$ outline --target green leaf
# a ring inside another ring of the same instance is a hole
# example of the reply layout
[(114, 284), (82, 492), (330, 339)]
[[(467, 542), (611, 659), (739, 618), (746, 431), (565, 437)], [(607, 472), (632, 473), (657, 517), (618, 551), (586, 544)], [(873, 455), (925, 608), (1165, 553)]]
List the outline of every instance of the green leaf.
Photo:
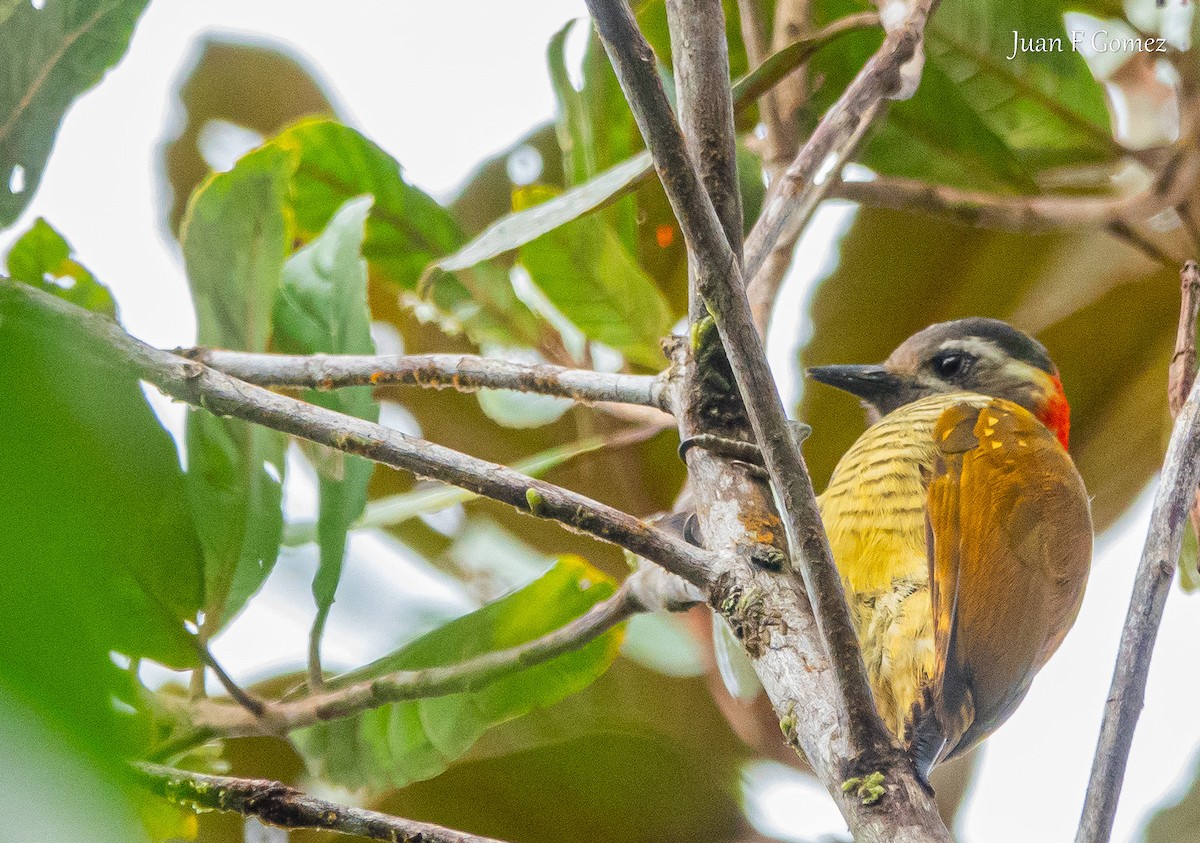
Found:
[(143, 843), (147, 838), (137, 819), (136, 802), (141, 795), (128, 792), (128, 784), (114, 764), (107, 764), (88, 755), (0, 682), (0, 750), (5, 763), (0, 766), (0, 810), (12, 832), (5, 835), (8, 840), (28, 840), (121, 841), (125, 843)]
[[(295, 164), (292, 154), (269, 146), (245, 156), (231, 171), (212, 177), (194, 194), (181, 228), (181, 244), (197, 313), (199, 338), (202, 345), (256, 352), (266, 351), (270, 337), (272, 313), (291, 236), (284, 211), (290, 173)], [(280, 433), (236, 419), (219, 418), (203, 410), (192, 410), (187, 424), (188, 481), (195, 517), (205, 552), (206, 611), (205, 631), (209, 636), (231, 619), (268, 576), (276, 558), (282, 526), (281, 497), (286, 437)]]
[(409, 300), (423, 299), (437, 309), (440, 320), (449, 330), (465, 331), (474, 339), (492, 338), (510, 342), (515, 339), (531, 345), (540, 331), (535, 318), (517, 298), (505, 272), (487, 265), (470, 272), (426, 278), (421, 284), (424, 267), (461, 246), (466, 239), (449, 213), (428, 195), (405, 182), (395, 159), (353, 129), (330, 120), (318, 119), (298, 123), (271, 141), (270, 146), (292, 151), (299, 161), (291, 186), (291, 204), (301, 238), (315, 238), (346, 200), (370, 194), (375, 200), (368, 218), (363, 253), (374, 273), (407, 291)]
[[(345, 786), (387, 789), (436, 776), (464, 754), (488, 728), (556, 702), (588, 686), (606, 670), (616, 656), (623, 634), (618, 628), (578, 649), (537, 666), (515, 672), (475, 691), (385, 705), (357, 716), (311, 727), (295, 734), (298, 746), (314, 772)], [(566, 556), (538, 580), (501, 599), (432, 632), (395, 653), (328, 683), (335, 688), (394, 672), (449, 664), (525, 643), (561, 627), (613, 593), (613, 581), (578, 557)]]
[(90, 271), (73, 259), (71, 246), (45, 219), (38, 217), (30, 229), (14, 243), (7, 256), (8, 272), (12, 278), (58, 296), (78, 306), (116, 318), (117, 314), (115, 302), (107, 288), (96, 280)]
[[(123, 57), (135, 25), (146, 4), (146, 0), (54, 0), (37, 9), (29, 3), (0, 4), (0, 104), (0, 228), (10, 225), (27, 205), (38, 187), (63, 115), (75, 99), (100, 81), (105, 72)], [(12, 185), (23, 181), (22, 189), (13, 192)]]
[[(367, 299), (367, 268), (360, 256), (371, 199), (367, 197), (347, 201), (334, 215), (324, 232), (288, 260), (283, 269), (283, 281), (275, 311), (276, 345), (281, 352), (300, 354), (328, 353), (347, 354), (374, 354), (375, 348), (370, 333), (370, 314)], [(319, 566), (312, 587), (318, 610), (313, 628), (313, 648), (318, 646), (340, 580), (348, 529), (363, 513), (374, 462), (319, 446), (309, 449), (318, 470), (318, 514)], [(306, 390), (305, 400), (332, 410), (376, 422), (380, 408), (373, 398), (370, 386), (328, 391)]]
[(654, 172), (649, 152), (643, 151), (578, 186), (544, 202), (502, 217), (466, 246), (435, 264), (437, 268), (450, 272), (466, 269), (520, 247), (565, 223), (583, 216), (619, 198), (642, 182)]
[(570, 222), (522, 247), (520, 251), (521, 262), (535, 283), (556, 307), (587, 337), (618, 349), (632, 362), (649, 367), (660, 367), (664, 361), (658, 343), (670, 330), (672, 321), (669, 307), (656, 285), (641, 269), (614, 232), (599, 219), (587, 218)]
[[(504, 215), (458, 251), (436, 262), (428, 271), (441, 270), (451, 272), (466, 269), (514, 250), (566, 223), (617, 201), (654, 175), (650, 154), (643, 150), (610, 166), (589, 179), (544, 202)], [(733, 85), (734, 107), (740, 110), (751, 104), (755, 98), (831, 40), (797, 41), (769, 57), (761, 66)], [(749, 168), (750, 159), (739, 151), (739, 157), (748, 167), (739, 167), (744, 191), (748, 197), (746, 219), (751, 224), (756, 217), (751, 211), (756, 194), (763, 190), (758, 168)], [(752, 176), (758, 183), (754, 191), (747, 189)]]
[[(930, 60), (961, 92), (984, 121), (1033, 170), (1060, 165), (1112, 159), (1121, 153), (1114, 141), (1102, 86), (1095, 80), (1082, 55), (1071, 48), (1062, 15), (1062, 4), (1049, 1), (1014, 3), (1003, 0), (953, 0), (943, 5), (931, 20), (928, 51)], [(1065, 45), (1063, 51), (1037, 52), (1013, 52), (1014, 30), (1026, 38), (1062, 38)]]
[(101, 757), (132, 752), (145, 741), (144, 722), (117, 710), (113, 704), (137, 705), (132, 676), (115, 665), (110, 654), (151, 659), (179, 669), (198, 665), (194, 639), (184, 626), (202, 606), (201, 549), (193, 526), (175, 445), (146, 403), (137, 374), (94, 344), (80, 339), (63, 321), (33, 308), (16, 312), (0, 310), (0, 427), (4, 432), (0, 447), (0, 575), (6, 604), (0, 615), (0, 677), (17, 696), (76, 744)]
[[(997, 0), (946, 0), (930, 20), (925, 72), (915, 97), (893, 105), (862, 153), (861, 162), (880, 173), (975, 188), (1036, 193), (1038, 173), (1047, 167), (1113, 160), (1121, 153), (1111, 135), (1102, 87), (1092, 77), (1083, 58), (1067, 45), (1064, 52), (1022, 53), (1010, 62), (1014, 30), (1031, 37), (1067, 37), (1060, 4), (1041, 0), (1013, 4)], [(826, 81), (814, 97), (814, 114), (820, 114), (831, 104), (881, 43), (878, 33), (847, 35), (838, 51), (823, 51), (810, 65)], [(827, 0), (815, 9), (820, 24), (871, 7), (855, 0)]]

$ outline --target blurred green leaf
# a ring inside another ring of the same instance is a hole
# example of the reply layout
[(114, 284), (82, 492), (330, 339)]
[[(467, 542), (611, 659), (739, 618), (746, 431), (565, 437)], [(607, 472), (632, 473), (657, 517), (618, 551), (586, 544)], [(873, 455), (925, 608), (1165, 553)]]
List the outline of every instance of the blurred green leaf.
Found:
[(588, 338), (616, 348), (632, 362), (649, 367), (661, 367), (663, 360), (659, 342), (670, 330), (672, 320), (669, 307), (654, 283), (640, 268), (613, 231), (597, 218), (586, 218), (570, 222), (521, 247), (520, 260), (534, 282), (554, 305)]
[(243, 128), (249, 137), (269, 138), (301, 118), (317, 115), (335, 116), (336, 109), (320, 75), (285, 46), (250, 43), (220, 35), (206, 35), (198, 46), (185, 80), (179, 86), (179, 107), (184, 112), (183, 119), (177, 119), (178, 133), (162, 147), (163, 164), (173, 196), (168, 212), (170, 229), (177, 233), (190, 195), (211, 171), (203, 146), (212, 140), (212, 128), (224, 124)]
[(38, 8), (27, 2), (6, 9), (0, 20), (0, 109), (0, 229), (11, 224), (28, 204), (39, 184), (61, 120), (75, 98), (99, 82), (106, 71), (123, 57), (136, 23), (146, 5), (146, 0), (56, 0)]
[(623, 195), (653, 172), (649, 153), (643, 151), (582, 184), (544, 202), (504, 216), (460, 250), (437, 262), (436, 266), (448, 272), (465, 269), (513, 250), (569, 221), (580, 217)]
[(722, 843), (746, 840), (745, 819), (738, 806), (739, 765), (753, 753), (733, 734), (701, 679), (670, 678), (622, 658), (588, 688), (556, 705), (489, 730), (466, 759), (432, 781), (416, 783), (386, 796), (379, 808), (405, 816), (416, 817), (503, 839), (540, 843), (556, 843), (577, 837), (578, 829), (587, 829), (587, 839), (596, 843), (639, 841), (683, 843), (700, 840)]
[[(375, 348), (370, 332), (370, 315), (367, 299), (367, 269), (361, 255), (366, 220), (373, 200), (367, 197), (347, 201), (320, 234), (285, 263), (274, 318), (276, 346), (284, 353), (374, 354)], [(340, 581), (348, 529), (363, 513), (374, 462), (317, 445), (307, 449), (318, 471), (318, 514), (319, 565), (312, 587), (317, 609), (311, 646), (316, 653)], [(304, 399), (332, 410), (374, 422), (379, 420), (379, 407), (369, 386), (326, 391), (306, 390)]]
[(1165, 805), (1150, 817), (1145, 826), (1141, 839), (1146, 843), (1200, 843), (1200, 767), (1193, 773), (1193, 779), (1187, 790), (1170, 804)]
[(0, 675), (10, 691), (75, 744), (102, 758), (134, 751), (145, 739), (145, 721), (126, 713), (139, 703), (132, 675), (117, 666), (128, 658), (148, 658), (179, 669), (199, 663), (193, 637), (184, 626), (202, 606), (201, 549), (193, 526), (175, 446), (147, 404), (136, 373), (93, 344), (82, 340), (62, 321), (31, 309), (0, 314), (0, 378), (6, 386), (0, 393), (0, 477), (0, 513), (0, 580), (4, 582), (5, 608), (0, 614)]
[(465, 331), (476, 341), (487, 338), (533, 345), (540, 331), (536, 319), (516, 297), (505, 271), (486, 265), (454, 275), (444, 273), (422, 279), (422, 271), (434, 260), (459, 248), (466, 239), (449, 213), (425, 193), (405, 182), (397, 161), (353, 129), (329, 120), (308, 120), (291, 127), (270, 142), (270, 146), (295, 152), (298, 164), (291, 188), (291, 201), (300, 237), (310, 239), (323, 229), (338, 208), (349, 199), (369, 193), (375, 200), (368, 218), (363, 253), (375, 273), (438, 309), (441, 323), (450, 331)]
[(1184, 527), (1181, 551), (1179, 559), (1180, 584), (1185, 591), (1194, 592), (1200, 588), (1200, 570), (1197, 569), (1200, 550), (1195, 529), (1190, 525)]
[(90, 757), (61, 732), (46, 722), (16, 694), (0, 684), (0, 756), (6, 760), (0, 767), (0, 807), (9, 830), (4, 833), (4, 839), (11, 841), (70, 841), (77, 843), (138, 843), (147, 839), (137, 820), (136, 800), (114, 767)]
[[(480, 163), (466, 179), (449, 205), (449, 210), (467, 234), (474, 236), (511, 210), (514, 175), (520, 176), (519, 184), (537, 182), (562, 187), (564, 182), (555, 125), (544, 123), (533, 128), (506, 149)], [(514, 157), (522, 159), (530, 165), (523, 172), (513, 173)]]
[(116, 304), (107, 288), (96, 280), (89, 270), (73, 259), (71, 246), (45, 219), (38, 217), (30, 229), (13, 244), (7, 256), (8, 272), (10, 277), (60, 297), (78, 306), (116, 318)]
[[(550, 424), (558, 420), (575, 405), (571, 400), (558, 397), (519, 392), (512, 390), (482, 389), (476, 395), (480, 407), (490, 420), (505, 427), (522, 429), (535, 428)], [(504, 356), (494, 354), (489, 350), (490, 356)]]
[[(956, 86), (991, 129), (1034, 171), (1054, 166), (1115, 159), (1122, 152), (1113, 139), (1103, 88), (1094, 78), (1081, 53), (1071, 48), (1063, 17), (1063, 4), (1054, 0), (1014, 3), (1003, 0), (951, 0), (938, 9), (931, 21), (928, 48), (930, 61)], [(1031, 52), (1014, 51), (1014, 30), (1026, 38), (1062, 38), (1066, 46), (1062, 51)]]
[(554, 34), (547, 48), (547, 64), (558, 107), (557, 135), (563, 159), (563, 169), (567, 179), (573, 184), (583, 183), (595, 175), (596, 169), (593, 138), (593, 126), (580, 92), (575, 89), (570, 79), (566, 65), (565, 46), (567, 37), (575, 26), (580, 23), (579, 19), (572, 19)]
[[(519, 670), (476, 691), (386, 705), (355, 717), (317, 725), (294, 735), (312, 770), (342, 785), (380, 790), (436, 776), (467, 751), (489, 727), (552, 704), (588, 686), (606, 670), (616, 656), (623, 633), (618, 628), (583, 647), (535, 667)], [(614, 582), (580, 558), (566, 556), (539, 579), (512, 594), (437, 629), (395, 653), (327, 683), (333, 689), (396, 671), (451, 664), (485, 653), (513, 647), (549, 633), (577, 617), (614, 592)]]
[(0, 26), (4, 23), (20, 5), (24, 4), (24, 0), (0, 0)]
[[(231, 171), (211, 177), (193, 196), (181, 228), (181, 243), (197, 315), (200, 345), (255, 352), (266, 351), (270, 340), (272, 313), (292, 235), (285, 213), (288, 179), (296, 161), (289, 152), (268, 146), (243, 157)], [(187, 429), (188, 479), (194, 514), (205, 551), (206, 612), (204, 632), (210, 636), (228, 622), (263, 583), (276, 560), (282, 527), (281, 498), (286, 437), (281, 433), (236, 419), (218, 417), (196, 408), (189, 413)]]

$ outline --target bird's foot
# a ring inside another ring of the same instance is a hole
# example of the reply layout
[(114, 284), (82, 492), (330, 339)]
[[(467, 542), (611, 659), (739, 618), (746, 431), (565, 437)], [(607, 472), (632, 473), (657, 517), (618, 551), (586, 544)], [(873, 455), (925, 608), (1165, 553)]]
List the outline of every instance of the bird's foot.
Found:
[[(716, 455), (728, 458), (747, 467), (754, 475), (765, 478), (766, 474), (763, 457), (760, 448), (756, 443), (731, 439), (711, 434), (701, 433), (682, 439), (678, 451), (680, 458), (684, 459), (688, 450), (694, 447), (699, 447)], [(812, 428), (803, 422), (789, 421), (788, 425), (794, 440), (798, 446), (805, 441), (812, 432)]]
[(862, 777), (853, 777), (842, 782), (841, 788), (844, 793), (852, 793), (861, 800), (861, 805), (872, 805), (879, 801), (886, 793), (886, 789), (883, 784), (885, 780), (885, 775), (878, 770)]

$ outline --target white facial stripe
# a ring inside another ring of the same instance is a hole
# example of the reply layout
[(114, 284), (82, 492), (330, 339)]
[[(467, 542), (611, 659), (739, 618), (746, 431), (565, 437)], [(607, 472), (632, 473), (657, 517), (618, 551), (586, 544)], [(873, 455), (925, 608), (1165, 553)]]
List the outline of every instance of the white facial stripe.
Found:
[(1007, 355), (992, 341), (974, 337), (969, 338), (949, 340), (939, 345), (939, 350), (961, 351), (969, 354), (979, 359), (987, 359), (998, 362), (1005, 360)]

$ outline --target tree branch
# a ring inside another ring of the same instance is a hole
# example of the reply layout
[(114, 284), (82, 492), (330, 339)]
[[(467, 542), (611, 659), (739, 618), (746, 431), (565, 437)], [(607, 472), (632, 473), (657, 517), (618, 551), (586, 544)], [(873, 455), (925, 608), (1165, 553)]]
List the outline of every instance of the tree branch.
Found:
[[(799, 151), (801, 138), (796, 114), (805, 104), (809, 95), (805, 65), (801, 64), (775, 87), (760, 98), (760, 114), (767, 133), (760, 146), (769, 185), (774, 185)], [(796, 233), (777, 240), (747, 291), (754, 320), (761, 336), (766, 337), (774, 305), (792, 262), (800, 231), (798, 226)], [(779, 50), (791, 40), (807, 32), (811, 24), (811, 10), (809, 0), (780, 0), (776, 3), (772, 45)], [(751, 34), (763, 30), (760, 0), (740, 0), (744, 37), (749, 18)], [(751, 53), (751, 41), (757, 41), (761, 34), (747, 40), (747, 51)]]
[(217, 414), (239, 418), (422, 476), (437, 479), (509, 505), (527, 514), (556, 521), (571, 529), (619, 546), (660, 565), (702, 588), (711, 583), (715, 566), (712, 555), (627, 514), (579, 494), (497, 465), (369, 422), (312, 405), (236, 379), (200, 363), (152, 347), (130, 336), (112, 321), (29, 286), (0, 277), (0, 306), (36, 309), (61, 320), (77, 332), (134, 367), (139, 376), (172, 397)]
[(740, 261), (743, 233), (743, 213), (737, 167), (732, 96), (724, 13), (720, 0), (667, 0), (666, 7), (674, 63), (682, 129), (692, 155), (698, 166), (698, 175), (714, 207), (730, 248)]
[(868, 182), (839, 182), (831, 187), (829, 195), (873, 207), (919, 212), (949, 219), (964, 225), (1010, 231), (1039, 232), (1050, 230), (1105, 226), (1115, 221), (1142, 221), (1179, 204), (1193, 190), (1200, 172), (1200, 162), (1191, 147), (1180, 149), (1168, 159), (1148, 189), (1129, 196), (1003, 196), (980, 191), (972, 191), (897, 177), (880, 177)]
[(177, 805), (198, 811), (213, 810), (255, 817), (269, 825), (287, 829), (319, 829), (393, 843), (503, 843), (496, 840), (365, 809), (343, 805), (316, 798), (277, 781), (208, 775), (136, 761), (133, 765), (135, 777), (150, 791)]
[(250, 353), (193, 347), (178, 353), (239, 379), (259, 386), (328, 389), (356, 386), (402, 385), (438, 389), (451, 388), (461, 392), (474, 392), (482, 388), (505, 389), (567, 398), (583, 403), (608, 402), (629, 404), (667, 410), (663, 377), (599, 372), (544, 364), (530, 365), (472, 355), (440, 354), (389, 356), (317, 354), (310, 356)]
[(589, 611), (553, 632), (515, 647), (489, 653), (455, 664), (393, 673), (343, 686), (335, 680), (327, 681), (322, 691), (293, 700), (265, 703), (263, 711), (256, 716), (231, 702), (210, 699), (197, 701), (180, 707), (178, 713), (190, 726), (193, 744), (211, 739), (273, 734), (281, 735), (322, 722), (348, 717), (390, 703), (477, 690), (498, 680), (580, 648), (636, 614), (663, 609), (676, 612), (705, 599), (694, 587), (654, 566), (648, 566), (629, 576), (613, 596), (593, 606)]
[[(780, 590), (777, 575), (756, 592), (746, 569), (727, 569), (715, 585), (709, 599), (729, 618), (750, 621), (736, 628), (789, 731), (804, 748), (859, 840), (950, 840), (932, 801), (917, 780), (910, 761), (884, 727), (874, 707), (856, 637), (820, 521), (811, 482), (790, 429), (750, 313), (737, 260), (726, 239), (718, 217), (700, 181), (655, 70), (655, 58), (623, 0), (588, 0), (588, 5), (682, 229), (697, 272), (700, 290), (721, 338), (775, 490), (785, 510), (794, 563), (801, 569), (835, 681), (828, 698), (836, 714), (833, 722), (815, 719), (808, 710), (785, 708), (797, 698), (793, 685), (815, 669), (790, 648), (785, 652), (775, 648), (787, 635), (777, 625), (790, 626), (793, 616), (785, 610), (801, 608), (794, 599), (788, 608), (766, 600), (798, 595)], [(877, 108), (881, 98), (900, 89), (900, 67), (918, 48), (925, 17), (934, 0), (919, 1), (907, 24), (888, 39), (866, 70), (871, 101), (856, 93), (842, 117), (821, 124), (836, 127), (813, 135), (828, 147), (816, 161), (858, 129), (859, 121)], [(875, 770), (883, 772), (890, 796), (885, 813), (865, 804), (838, 786), (842, 777)], [(765, 236), (759, 241), (769, 249), (776, 237)], [(693, 343), (704, 328), (699, 324), (693, 328)]]
[[(1169, 407), (1173, 417), (1177, 419), (1195, 380), (1197, 369), (1197, 351), (1196, 344), (1197, 322), (1200, 317), (1200, 268), (1195, 261), (1188, 261), (1181, 271), (1181, 309), (1174, 354), (1170, 366), (1168, 395)], [(1195, 536), (1200, 540), (1200, 492), (1199, 490), (1190, 508), (1190, 519)]]
[(902, 67), (921, 50), (925, 22), (939, 0), (914, 0), (904, 25), (891, 29), (879, 50), (868, 62), (822, 119), (816, 130), (792, 163), (772, 187), (764, 203), (764, 210), (747, 240), (745, 256), (745, 275), (752, 287), (759, 270), (778, 241), (800, 229), (833, 181), (830, 177), (837, 174), (873, 120), (881, 113), (885, 100), (903, 92)]
[[(1105, 843), (1109, 840), (1135, 729), (1144, 701), (1146, 683), (1157, 632), (1176, 571), (1189, 507), (1194, 502), (1200, 478), (1200, 380), (1192, 385), (1176, 417), (1153, 504), (1149, 530), (1138, 569), (1119, 648), (1077, 836), (1076, 843)], [(1194, 295), (1200, 280), (1195, 262), (1188, 262), (1182, 273), (1185, 293), (1179, 331), (1194, 336), (1196, 331)], [(1172, 363), (1172, 398), (1180, 394), (1178, 385), (1195, 377), (1194, 365), (1190, 371)]]

